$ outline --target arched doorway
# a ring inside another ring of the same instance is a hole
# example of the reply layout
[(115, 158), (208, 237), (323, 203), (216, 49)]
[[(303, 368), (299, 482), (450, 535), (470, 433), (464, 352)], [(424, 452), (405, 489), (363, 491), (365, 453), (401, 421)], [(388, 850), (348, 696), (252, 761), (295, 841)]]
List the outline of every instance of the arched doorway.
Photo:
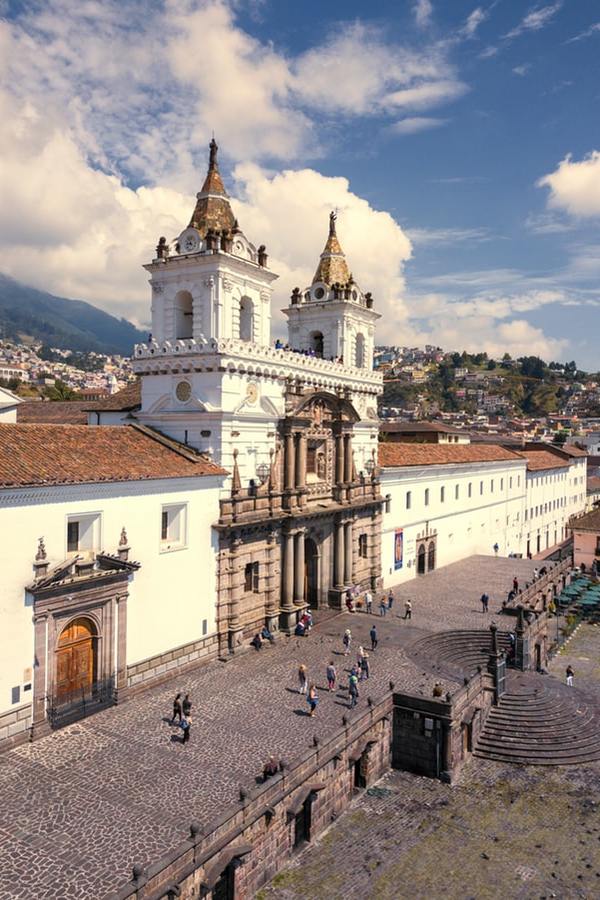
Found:
[(56, 701), (60, 703), (68, 701), (77, 697), (91, 694), (93, 686), (97, 678), (97, 634), (94, 625), (90, 619), (83, 617), (75, 619), (68, 624), (60, 635), (57, 648), (56, 683)]
[(425, 545), (421, 544), (418, 549), (417, 566), (417, 574), (421, 575), (425, 574), (426, 570), (426, 552)]
[(174, 337), (177, 339), (188, 339), (193, 337), (193, 299), (190, 291), (179, 291), (175, 297), (174, 310), (174, 323), (175, 333)]
[(311, 348), (314, 352), (315, 356), (322, 358), (324, 350), (324, 340), (322, 332), (318, 331), (316, 332), (312, 332), (310, 336)]
[(317, 546), (314, 540), (310, 538), (305, 538), (305, 595), (306, 601), (311, 608), (317, 608), (319, 596), (319, 555)]
[(433, 571), (435, 568), (435, 545), (434, 541), (430, 541), (428, 549), (428, 565), (427, 567), (428, 571)]

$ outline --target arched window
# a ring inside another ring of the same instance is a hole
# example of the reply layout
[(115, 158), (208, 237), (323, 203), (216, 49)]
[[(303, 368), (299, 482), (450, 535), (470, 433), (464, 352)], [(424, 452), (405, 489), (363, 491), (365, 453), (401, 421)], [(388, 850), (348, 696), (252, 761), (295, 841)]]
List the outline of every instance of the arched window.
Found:
[(363, 334), (359, 333), (356, 337), (355, 354), (355, 363), (356, 367), (361, 368), (365, 367), (365, 339)]
[(192, 295), (187, 291), (179, 291), (175, 297), (174, 310), (174, 324), (175, 332), (174, 337), (177, 339), (187, 339), (193, 337), (193, 302)]
[(430, 541), (428, 549), (428, 571), (431, 571), (435, 569), (435, 545), (434, 541)]
[(421, 544), (418, 549), (417, 568), (417, 574), (425, 574), (426, 568), (426, 552), (425, 545)]
[(253, 341), (254, 337), (254, 307), (251, 299), (247, 297), (243, 297), (240, 302), (239, 336), (240, 340), (247, 341)]
[(310, 346), (316, 357), (323, 358), (323, 335), (320, 331), (316, 331), (311, 333), (310, 338)]

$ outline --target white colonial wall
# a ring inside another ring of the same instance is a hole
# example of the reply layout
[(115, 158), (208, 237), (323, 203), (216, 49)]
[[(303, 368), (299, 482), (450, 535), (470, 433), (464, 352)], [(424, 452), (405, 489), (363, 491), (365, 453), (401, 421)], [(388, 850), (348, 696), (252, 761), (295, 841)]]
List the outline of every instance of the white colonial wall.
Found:
[[(217, 539), (210, 525), (218, 518), (218, 499), (222, 478), (209, 476), (106, 484), (71, 485), (0, 491), (0, 569), (2, 573), (2, 591), (0, 597), (0, 617), (4, 639), (0, 661), (0, 714), (11, 708), (11, 688), (33, 681), (27, 674), (33, 665), (33, 633), (31, 597), (24, 590), (34, 577), (33, 562), (39, 537), (44, 536), (48, 560), (51, 567), (67, 558), (67, 516), (98, 513), (100, 517), (96, 550), (116, 551), (121, 530), (125, 525), (131, 549), (129, 558), (141, 562), (141, 567), (131, 578), (127, 618), (127, 664), (135, 663), (203, 637), (203, 622), (209, 636), (215, 632), (216, 574)], [(186, 540), (180, 549), (164, 550), (161, 545), (161, 514), (163, 505), (187, 504)], [(21, 693), (21, 704), (31, 699), (31, 694)]]
[(527, 473), (527, 498), (525, 510), (525, 527), (526, 553), (528, 548), (533, 556), (564, 540), (567, 536), (566, 529), (570, 516), (584, 511), (586, 500), (586, 482), (585, 469), (587, 460), (583, 460), (570, 465), (566, 459), (563, 467), (530, 472)]
[[(385, 587), (416, 577), (416, 540), (424, 532), (437, 533), (436, 569), (474, 554), (493, 554), (493, 546), (497, 541), (500, 555), (505, 556), (512, 552), (523, 552), (523, 515), (525, 499), (525, 460), (449, 465), (430, 465), (426, 467), (389, 467), (381, 470), (381, 494), (390, 496), (389, 511), (384, 512), (382, 542), (382, 572)], [(394, 569), (394, 547), (395, 531), (403, 528), (404, 550), (402, 569)], [(429, 490), (429, 504), (425, 503), (425, 493)], [(409, 509), (407, 503), (407, 492), (411, 495)], [(444, 501), (440, 498), (444, 487)]]

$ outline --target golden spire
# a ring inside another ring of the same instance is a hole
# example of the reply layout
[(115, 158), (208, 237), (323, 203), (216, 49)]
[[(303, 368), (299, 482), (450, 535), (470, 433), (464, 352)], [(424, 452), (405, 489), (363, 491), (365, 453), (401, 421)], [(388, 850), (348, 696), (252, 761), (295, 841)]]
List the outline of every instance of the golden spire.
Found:
[(345, 284), (351, 280), (351, 275), (342, 249), (336, 234), (336, 214), (332, 211), (329, 218), (329, 234), (316, 271), (312, 283), (321, 282), (329, 286), (336, 283)]
[(213, 137), (209, 145), (209, 162), (208, 169), (202, 189), (197, 195), (197, 202), (189, 225), (199, 231), (201, 237), (205, 238), (208, 231), (220, 232), (225, 231), (229, 232), (233, 231), (236, 221), (230, 206), (229, 200), (219, 170), (217, 158), (218, 145)]

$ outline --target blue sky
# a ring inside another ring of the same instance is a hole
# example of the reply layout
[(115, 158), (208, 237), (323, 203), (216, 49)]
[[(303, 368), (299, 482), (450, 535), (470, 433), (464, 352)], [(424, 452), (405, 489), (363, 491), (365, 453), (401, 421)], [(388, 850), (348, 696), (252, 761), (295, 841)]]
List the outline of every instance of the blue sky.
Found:
[[(5, 272), (65, 296), (79, 296), (140, 322), (148, 321), (149, 304), (142, 262), (148, 260), (158, 233), (174, 236), (186, 223), (205, 166), (206, 144), (214, 129), (239, 219), (251, 240), (266, 242), (279, 278), (276, 305), (283, 305), (292, 287), (309, 280), (324, 238), (327, 208), (339, 209), (339, 234), (362, 288), (373, 290), (381, 312), (380, 340), (398, 343), (436, 342), (449, 349), (480, 349), (576, 360), (588, 369), (600, 370), (596, 336), (600, 299), (600, 4), (591, 0), (552, 2), (407, 0), (369, 5), (355, 2), (221, 2), (217, 0), (105, 3), (51, 0), (37, 4), (4, 4), (0, 38), (5, 60), (0, 106), (10, 124), (1, 147), (6, 166), (0, 232), (9, 251)], [(282, 320), (275, 315), (274, 332), (282, 331)]]

